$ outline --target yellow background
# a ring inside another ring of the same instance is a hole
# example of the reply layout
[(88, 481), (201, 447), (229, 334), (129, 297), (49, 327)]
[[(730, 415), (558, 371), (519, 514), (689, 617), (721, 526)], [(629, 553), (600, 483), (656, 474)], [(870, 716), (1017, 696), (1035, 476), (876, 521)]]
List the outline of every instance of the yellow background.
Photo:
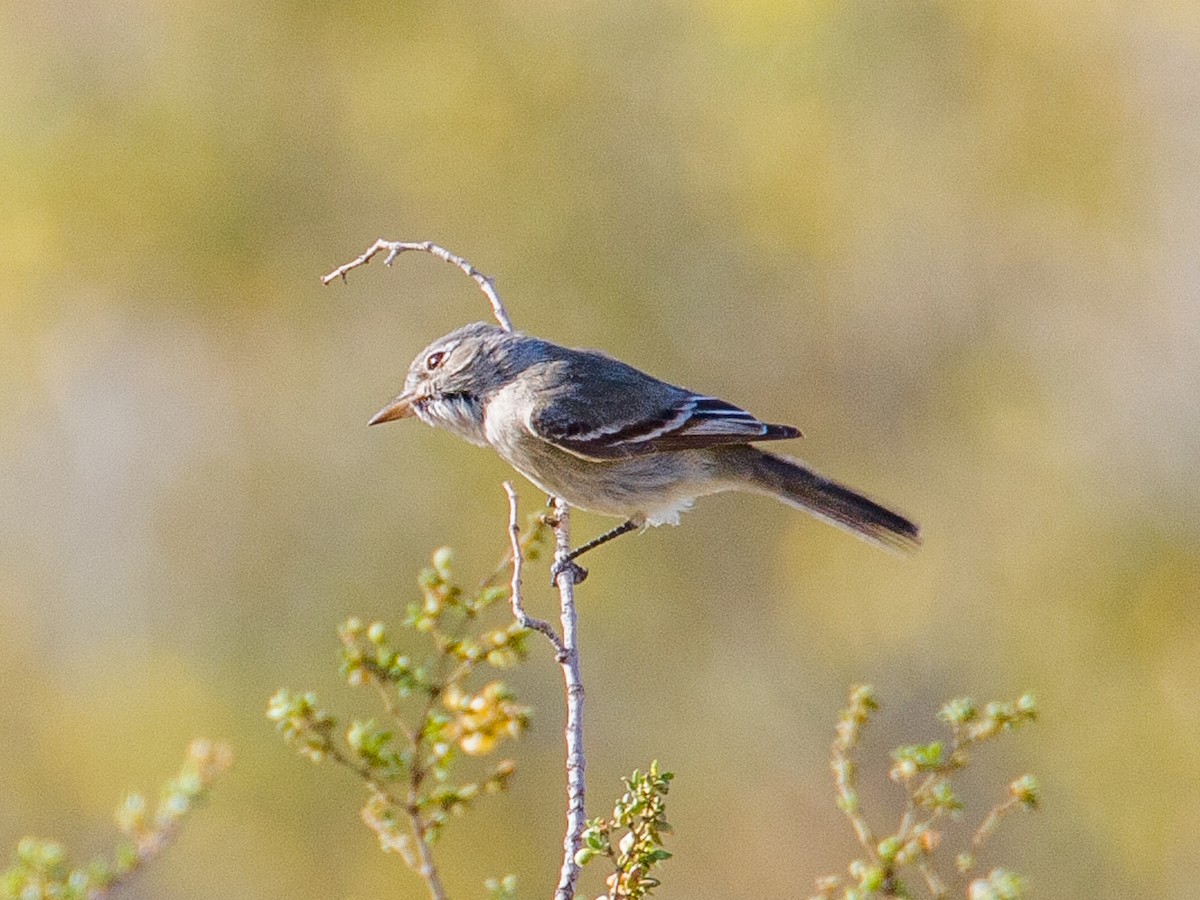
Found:
[[(125, 789), (150, 789), (173, 770), (193, 734), (230, 739), (239, 761), (177, 843), (126, 897), (420, 898), (424, 888), (357, 820), (360, 787), (339, 771), (311, 768), (280, 743), (262, 713), (277, 686), (314, 687), (335, 707), (354, 706), (337, 679), (335, 625), (349, 614), (398, 620), (432, 547), (454, 544), (464, 578), (484, 574), (504, 548), (506, 466), (487, 453), (410, 422), (367, 431), (364, 421), (399, 389), (408, 360), (431, 339), (488, 311), (464, 276), (430, 258), (407, 257), (323, 289), (317, 277), (381, 237), (437, 240), (493, 275), (519, 327), (565, 344), (604, 348), (666, 379), (721, 396), (807, 433), (790, 451), (920, 520), (927, 544), (911, 561), (888, 555), (760, 497), (707, 499), (676, 529), (659, 529), (597, 551), (581, 598), (591, 813), (600, 814), (623, 773), (656, 757), (676, 773), (664, 899), (803, 897), (815, 877), (842, 868), (855, 846), (834, 805), (827, 760), (833, 720), (851, 681), (874, 681), (888, 707), (867, 748), (866, 812), (879, 830), (893, 821), (897, 792), (881, 778), (890, 745), (938, 736), (932, 713), (949, 696), (1040, 696), (1044, 723), (987, 753), (964, 787), (976, 817), (1009, 778), (1030, 769), (1044, 782), (1045, 810), (1005, 825), (989, 856), (1029, 875), (1036, 897), (1193, 897), (1200, 800), (1200, 16), (1194, 3), (979, 0), (948, 2), (281, 3), (56, 0), (0, 5), (0, 846), (29, 833), (60, 837), (84, 858), (111, 842), (110, 810)], [(512, 793), (452, 826), (439, 850), (452, 896), (482, 896), (483, 877), (516, 871), (528, 897), (547, 896), (557, 867), (563, 808), (558, 670), (536, 641), (534, 660), (512, 679), (536, 713)], [(530, 570), (530, 611), (554, 613), (543, 570)], [(581, 540), (613, 523), (577, 515)], [(521, 481), (526, 511), (543, 499)]]

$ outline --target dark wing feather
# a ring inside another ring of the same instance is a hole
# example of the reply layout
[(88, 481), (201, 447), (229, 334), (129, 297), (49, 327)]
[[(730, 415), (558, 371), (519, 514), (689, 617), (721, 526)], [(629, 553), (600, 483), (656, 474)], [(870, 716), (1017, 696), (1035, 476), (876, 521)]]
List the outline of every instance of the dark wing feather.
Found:
[(571, 385), (570, 390), (556, 391), (536, 405), (529, 423), (535, 435), (575, 455), (594, 460), (610, 460), (653, 453), (800, 437), (798, 428), (764, 423), (744, 410), (727, 402), (670, 385), (604, 356), (604, 366), (580, 366), (578, 358), (556, 361), (556, 377)]

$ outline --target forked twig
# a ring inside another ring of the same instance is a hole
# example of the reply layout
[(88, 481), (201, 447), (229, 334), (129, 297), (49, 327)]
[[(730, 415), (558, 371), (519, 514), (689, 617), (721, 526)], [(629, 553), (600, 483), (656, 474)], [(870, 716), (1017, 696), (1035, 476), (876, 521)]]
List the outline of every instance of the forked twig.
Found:
[[(580, 871), (575, 858), (586, 826), (586, 759), (583, 743), (584, 693), (578, 647), (578, 623), (574, 600), (574, 572), (568, 568), (557, 576), (563, 632), (560, 637), (549, 623), (527, 616), (521, 594), (521, 572), (523, 557), (520, 549), (516, 493), (507, 481), (504, 485), (510, 507), (509, 529), (513, 552), (512, 605), (514, 616), (520, 624), (544, 635), (554, 647), (557, 660), (562, 668), (566, 691), (567, 718), (565, 728), (567, 791), (567, 826), (563, 844), (563, 859), (554, 900), (573, 900)], [(400, 253), (411, 251), (425, 252), (455, 266), (474, 281), (487, 298), (497, 321), (504, 330), (511, 332), (515, 330), (506, 308), (495, 289), (493, 279), (485, 275), (464, 259), (431, 242), (402, 242), (379, 239), (359, 257), (336, 268), (321, 279), (326, 285), (365, 264), (385, 250), (384, 265), (390, 265)], [(569, 505), (555, 498), (556, 562), (566, 561), (570, 550)]]
[(529, 616), (524, 609), (522, 589), (522, 576), (524, 557), (520, 542), (520, 528), (518, 514), (518, 498), (515, 490), (510, 482), (506, 481), (502, 485), (508, 497), (510, 514), (509, 519), (509, 529), (512, 558), (512, 574), (510, 596), (510, 603), (514, 617), (521, 627), (537, 631), (545, 636), (555, 647), (557, 660), (561, 662), (568, 652), (562, 640), (552, 626), (546, 621)]
[(489, 301), (497, 321), (504, 330), (511, 332), (515, 330), (504, 304), (495, 290), (492, 278), (485, 275), (464, 259), (431, 242), (410, 242), (388, 241), (381, 238), (365, 252), (354, 260), (340, 266), (321, 278), (321, 282), (326, 285), (339, 278), (345, 280), (347, 273), (353, 269), (365, 265), (380, 252), (388, 251), (383, 264), (390, 266), (399, 254), (408, 251), (419, 251), (429, 253), (438, 258), (457, 267), (476, 282)]

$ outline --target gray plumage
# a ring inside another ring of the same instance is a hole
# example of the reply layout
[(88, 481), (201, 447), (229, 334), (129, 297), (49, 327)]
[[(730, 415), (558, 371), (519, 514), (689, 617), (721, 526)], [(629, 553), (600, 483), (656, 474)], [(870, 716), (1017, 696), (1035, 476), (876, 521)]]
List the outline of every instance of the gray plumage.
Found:
[(801, 436), (793, 426), (765, 423), (731, 403), (663, 382), (600, 352), (572, 349), (479, 322), (459, 329), (431, 343), (411, 364), (403, 393), (371, 420), (372, 425), (412, 415), (478, 445), (491, 447), (538, 487), (578, 508), (627, 519), (632, 527), (678, 522), (679, 513), (689, 508), (696, 497), (733, 489), (769, 495), (882, 545), (910, 548), (920, 540), (916, 524), (850, 489), (815, 474), (799, 462), (761, 450), (752, 444)]

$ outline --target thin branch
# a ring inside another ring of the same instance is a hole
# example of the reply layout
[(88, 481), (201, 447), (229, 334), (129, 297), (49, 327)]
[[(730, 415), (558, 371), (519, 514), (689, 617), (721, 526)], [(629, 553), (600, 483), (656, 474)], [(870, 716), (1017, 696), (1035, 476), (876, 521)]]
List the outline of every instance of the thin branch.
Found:
[(1008, 799), (991, 808), (973, 835), (972, 840), (972, 846), (978, 851), (996, 831), (1004, 817), (1022, 805), (1020, 800), (1015, 796)]
[[(418, 742), (418, 735), (411, 729), (396, 702), (392, 692), (381, 677), (377, 665), (366, 663), (363, 667), (362, 671), (365, 677), (376, 690), (385, 709), (395, 724), (401, 731), (409, 744), (415, 748)], [(340, 630), (339, 635), (344, 647), (357, 652), (357, 638), (345, 631)]]
[(419, 780), (416, 776), (416, 767), (409, 796), (409, 802), (406, 808), (417, 846), (418, 857), (417, 874), (426, 882), (432, 900), (447, 900), (447, 896), (434, 860), (428, 837), (428, 827), (421, 815), (417, 802)]
[(850, 755), (852, 749), (840, 746), (835, 742), (833, 749), (833, 759), (831, 768), (835, 776), (835, 786), (840, 808), (852, 827), (859, 842), (873, 857), (876, 852), (876, 843), (872, 830), (858, 807), (858, 795), (856, 783), (857, 765)]
[[(402, 800), (390, 791), (385, 783), (378, 779), (367, 765), (358, 765), (332, 743), (325, 751), (333, 761), (359, 776), (368, 786), (376, 798), (397, 810), (403, 810), (408, 817), (418, 855), (414, 857), (403, 841), (392, 843), (389, 848), (399, 851), (407, 863), (426, 883), (432, 900), (447, 900), (447, 896), (434, 860), (428, 837), (428, 825), (421, 815), (418, 803), (418, 788), (424, 773), (419, 767), (419, 747), (414, 743), (414, 758), (409, 791), (406, 800)], [(382, 839), (387, 832), (384, 820), (373, 813), (369, 803), (362, 811), (363, 821)]]
[[(567, 758), (567, 828), (563, 844), (563, 859), (555, 900), (573, 900), (580, 871), (576, 858), (586, 826), (586, 760), (583, 743), (583, 716), (585, 696), (578, 653), (578, 625), (574, 597), (574, 573), (569, 567), (557, 577), (563, 632), (561, 638), (547, 622), (531, 618), (524, 609), (521, 588), (523, 555), (521, 551), (517, 496), (510, 482), (503, 485), (509, 500), (509, 527), (513, 564), (511, 599), (514, 616), (521, 625), (538, 631), (547, 637), (555, 647), (557, 660), (562, 666), (567, 695), (567, 717), (564, 730)], [(555, 510), (556, 561), (565, 560), (570, 551), (569, 505), (556, 497)]]
[(357, 764), (342, 752), (335, 745), (331, 744), (321, 750), (334, 762), (361, 778), (368, 787), (381, 798), (398, 809), (403, 809), (407, 806), (401, 799), (389, 791), (385, 783), (379, 780), (372, 772), (369, 766)]
[(464, 259), (431, 242), (410, 242), (388, 241), (381, 238), (365, 252), (354, 260), (338, 267), (320, 279), (326, 285), (339, 278), (344, 281), (348, 272), (367, 263), (380, 252), (388, 251), (383, 263), (389, 267), (400, 253), (408, 251), (419, 251), (429, 253), (458, 268), (475, 281), (490, 303), (496, 320), (504, 330), (511, 332), (515, 330), (506, 308), (495, 289), (493, 279), (485, 275)]
[(554, 646), (557, 659), (561, 662), (567, 654), (567, 649), (562, 640), (549, 623), (529, 616), (524, 609), (522, 591), (522, 573), (524, 557), (521, 547), (518, 513), (518, 497), (511, 483), (504, 481), (503, 487), (508, 497), (510, 514), (509, 521), (509, 530), (511, 545), (512, 574), (510, 603), (514, 617), (521, 627), (537, 631), (545, 636)]
[(944, 900), (949, 894), (949, 890), (946, 884), (927, 859), (916, 862), (918, 870), (924, 879), (932, 897), (936, 900)]
[(866, 685), (860, 685), (852, 689), (848, 705), (841, 713), (831, 750), (831, 769), (835, 777), (835, 786), (838, 805), (850, 823), (860, 844), (868, 853), (874, 862), (877, 858), (876, 840), (870, 827), (860, 810), (857, 783), (857, 766), (854, 755), (871, 714), (877, 707), (872, 688)]
[[(418, 850), (418, 860), (417, 873), (426, 882), (433, 900), (447, 900), (446, 893), (433, 857), (432, 849), (428, 838), (429, 826), (420, 813), (420, 787), (428, 772), (421, 762), (422, 745), (427, 742), (423, 727), (417, 735), (417, 740), (413, 742), (413, 761), (410, 771), (410, 779), (408, 796), (405, 808), (410, 820)], [(419, 721), (428, 723), (432, 711), (438, 699), (430, 695), (426, 701), (424, 710)]]
[[(573, 900), (580, 869), (576, 859), (586, 825), (586, 760), (583, 743), (584, 690), (578, 648), (578, 627), (574, 596), (574, 570), (568, 567), (557, 578), (560, 595), (563, 653), (560, 657), (567, 693), (567, 717), (565, 729), (568, 808), (567, 813), (567, 831), (563, 843), (564, 855), (555, 900)], [(570, 506), (560, 498), (555, 498), (556, 563), (567, 560), (570, 552)]]
[[(565, 729), (567, 784), (567, 828), (563, 844), (563, 860), (554, 900), (574, 900), (580, 867), (575, 859), (586, 826), (585, 787), (586, 760), (583, 744), (584, 691), (578, 649), (578, 625), (574, 599), (574, 570), (569, 568), (557, 577), (563, 631), (560, 637), (549, 624), (529, 617), (524, 610), (519, 587), (523, 557), (520, 546), (515, 492), (507, 482), (505, 488), (510, 500), (510, 533), (513, 551), (512, 608), (518, 622), (545, 635), (555, 647), (556, 658), (563, 670), (566, 693), (567, 713)], [(322, 278), (322, 283), (328, 284), (338, 278), (344, 279), (349, 271), (366, 264), (380, 252), (386, 251), (385, 264), (389, 266), (400, 253), (410, 251), (427, 252), (455, 266), (475, 281), (490, 303), (494, 316), (501, 327), (510, 332), (515, 330), (506, 308), (495, 289), (493, 279), (485, 275), (464, 259), (431, 242), (402, 242), (379, 239), (358, 258), (338, 267)], [(570, 552), (569, 507), (563, 500), (555, 498), (556, 563), (565, 562)]]
[[(87, 900), (102, 900), (125, 885), (174, 841), (181, 827), (183, 815), (194, 807), (195, 801), (207, 791), (213, 781), (232, 765), (234, 755), (227, 745), (202, 739), (194, 739), (188, 747), (187, 756), (180, 773), (168, 786), (169, 795), (161, 800), (151, 820), (143, 822), (133, 822), (123, 828), (133, 844), (134, 854), (103, 886), (89, 886), (86, 893)], [(129, 809), (129, 800), (123, 808)]]
[[(535, 558), (529, 554), (543, 541), (545, 533), (550, 527), (551, 516), (544, 514), (531, 519), (527, 523), (529, 529), (520, 537), (519, 548), (524, 557), (523, 563)], [(479, 582), (479, 590), (482, 591), (503, 581), (511, 581), (511, 569), (514, 557), (511, 543), (492, 572)]]

